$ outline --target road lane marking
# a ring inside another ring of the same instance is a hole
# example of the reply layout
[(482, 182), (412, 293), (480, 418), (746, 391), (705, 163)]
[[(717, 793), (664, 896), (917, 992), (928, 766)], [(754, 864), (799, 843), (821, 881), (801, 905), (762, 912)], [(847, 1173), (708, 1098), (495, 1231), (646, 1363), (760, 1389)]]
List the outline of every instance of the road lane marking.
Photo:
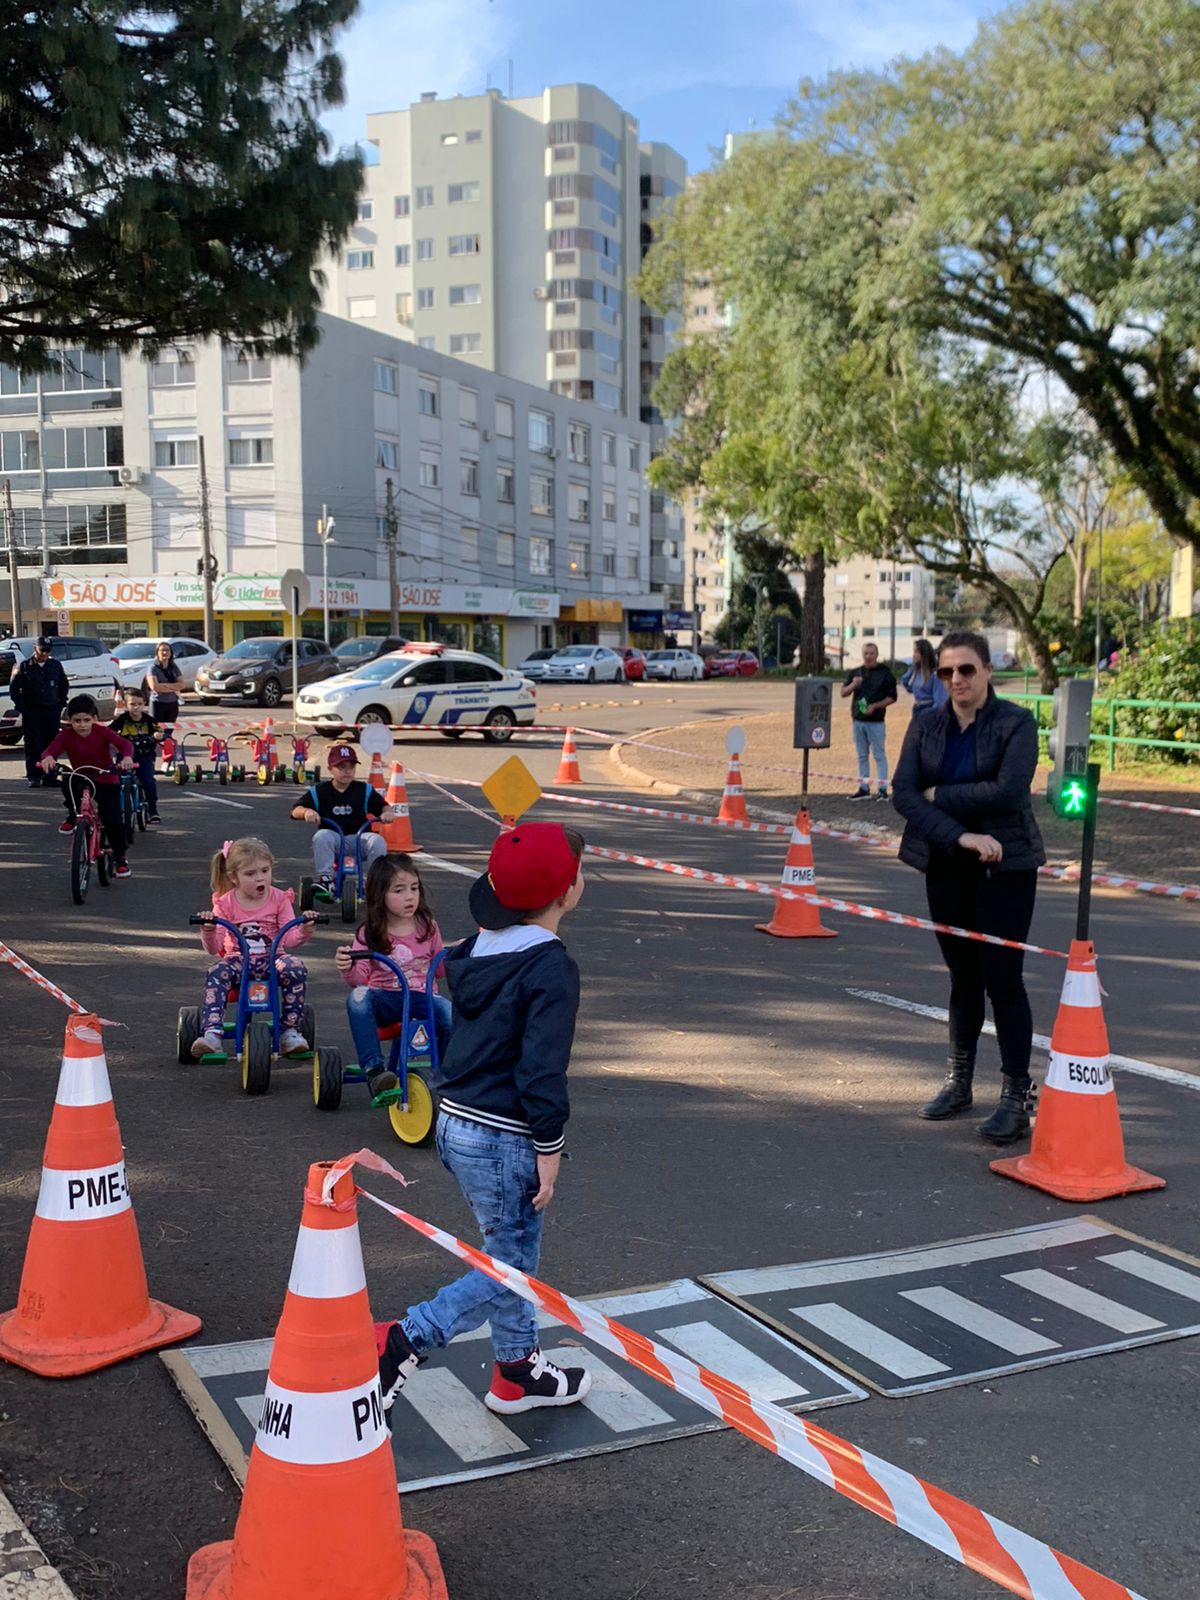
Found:
[(1128, 1250), (1105, 1256), (1099, 1256), (1098, 1260), (1130, 1275), (1195, 1301), (1200, 1301), (1200, 1275), (1180, 1269), (1135, 1250)]
[(1014, 1355), (1025, 1356), (1061, 1348), (1057, 1342), (982, 1306), (942, 1286), (935, 1286), (900, 1291), (901, 1296), (949, 1322)]
[(238, 809), (254, 809), (251, 805), (244, 802), (240, 802), (210, 794), (194, 791), (185, 798), (195, 798)]
[(479, 870), (466, 867), (452, 861), (432, 855), (423, 850), (420, 853), (420, 860), (422, 864), (426, 864), (463, 876), (468, 876), (474, 879), (480, 876)]
[(661, 1329), (659, 1337), (709, 1370), (716, 1371), (771, 1401), (781, 1401), (795, 1394), (807, 1394), (807, 1390), (797, 1386), (794, 1380), (746, 1348), (707, 1320)]
[[(1187, 1088), (1195, 1092), (1200, 1091), (1200, 1077), (1119, 1054), (1110, 1054), (1108, 1060), (1110, 1067)], [(948, 1022), (949, 1012), (943, 1008), (926, 1005), (879, 992), (848, 988), (844, 991), (852, 996), (942, 1022)], [(1049, 1050), (1052, 1041), (1046, 1036), (1034, 1033), (1032, 1041), (1035, 1048)], [(984, 1022), (983, 1032), (995, 1037), (995, 1028), (992, 1023)]]
[(1138, 1334), (1162, 1328), (1165, 1324), (1122, 1303), (1083, 1287), (1044, 1269), (1031, 1270), (1004, 1274), (1007, 1281), (1123, 1334)]
[(913, 1379), (951, 1370), (947, 1365), (836, 1303), (790, 1307), (793, 1315), (903, 1379)]

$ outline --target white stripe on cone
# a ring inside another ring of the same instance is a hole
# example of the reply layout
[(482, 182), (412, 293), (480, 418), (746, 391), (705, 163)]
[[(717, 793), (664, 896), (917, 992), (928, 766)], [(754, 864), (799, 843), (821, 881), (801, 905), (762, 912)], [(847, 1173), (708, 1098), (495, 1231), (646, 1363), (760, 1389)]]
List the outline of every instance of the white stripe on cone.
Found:
[(1044, 1087), (1081, 1095), (1099, 1096), (1114, 1093), (1107, 1056), (1096, 1057), (1084, 1056), (1058, 1050), (1051, 1046)]
[(64, 1222), (91, 1221), (114, 1216), (132, 1208), (123, 1160), (106, 1166), (90, 1169), (67, 1169), (43, 1168), (35, 1215), (45, 1220)]
[(1061, 999), (1062, 1004), (1083, 1008), (1099, 1008), (1102, 1003), (1098, 974), (1095, 970), (1083, 971), (1068, 969), (1065, 975)]
[(288, 1285), (290, 1293), (316, 1299), (335, 1299), (356, 1294), (366, 1287), (358, 1223), (346, 1227), (324, 1231), (300, 1225)]
[(801, 832), (798, 828), (793, 827), (790, 843), (793, 846), (802, 845), (811, 847), (811, 836)]
[(112, 1096), (105, 1057), (102, 1053), (93, 1057), (63, 1057), (56, 1093), (56, 1104), (71, 1107), (87, 1107), (111, 1102)]
[(332, 1465), (363, 1458), (378, 1449), (389, 1437), (383, 1410), (380, 1383), (377, 1375), (353, 1388), (330, 1392), (306, 1392), (286, 1389), (268, 1380), (255, 1439), (256, 1448), (277, 1460), (298, 1465)]

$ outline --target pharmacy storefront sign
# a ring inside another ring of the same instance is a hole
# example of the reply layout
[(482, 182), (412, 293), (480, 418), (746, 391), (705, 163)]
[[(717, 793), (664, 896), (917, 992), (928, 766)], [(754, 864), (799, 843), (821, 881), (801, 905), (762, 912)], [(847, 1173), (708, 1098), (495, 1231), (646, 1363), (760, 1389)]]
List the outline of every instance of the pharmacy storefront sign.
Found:
[[(201, 611), (204, 604), (203, 583), (196, 577), (169, 574), (136, 579), (125, 575), (102, 574), (41, 579), (43, 607), (82, 613)], [(555, 618), (559, 614), (558, 595), (487, 587), (414, 582), (397, 585), (397, 609), (406, 614), (476, 615)], [(217, 612), (255, 612), (282, 609), (278, 577), (266, 575), (226, 575), (214, 584), (214, 607)], [(328, 603), (331, 609), (386, 613), (389, 609), (387, 584), (382, 580), (335, 580), (330, 581)], [(324, 604), (319, 580), (313, 579), (313, 611)]]

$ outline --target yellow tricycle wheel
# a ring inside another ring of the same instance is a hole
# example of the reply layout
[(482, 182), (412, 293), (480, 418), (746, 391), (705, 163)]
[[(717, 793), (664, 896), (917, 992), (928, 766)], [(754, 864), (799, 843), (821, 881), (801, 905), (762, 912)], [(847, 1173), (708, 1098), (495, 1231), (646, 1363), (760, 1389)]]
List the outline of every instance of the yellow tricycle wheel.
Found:
[(409, 1069), (407, 1075), (407, 1110), (401, 1101), (396, 1101), (387, 1108), (392, 1130), (398, 1139), (410, 1146), (427, 1145), (432, 1139), (436, 1120), (437, 1104), (435, 1094), (419, 1071)]
[(258, 765), (257, 774), (257, 780), (260, 786), (264, 786), (269, 782), (270, 774), (268, 766), (264, 763)]

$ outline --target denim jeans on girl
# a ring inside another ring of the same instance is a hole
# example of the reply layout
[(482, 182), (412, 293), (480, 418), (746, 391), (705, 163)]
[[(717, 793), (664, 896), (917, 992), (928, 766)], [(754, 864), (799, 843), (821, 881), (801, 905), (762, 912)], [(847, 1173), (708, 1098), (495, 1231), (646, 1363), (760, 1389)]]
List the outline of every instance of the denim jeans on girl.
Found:
[[(398, 989), (371, 988), (360, 986), (353, 989), (347, 999), (348, 1021), (355, 1045), (358, 1064), (369, 1072), (383, 1065), (382, 1045), (378, 1037), (378, 1028), (402, 1021), (403, 997)], [(441, 996), (432, 996), (431, 1000), (440, 1060), (449, 1039), (452, 1010), (449, 1000)], [(412, 995), (412, 1015), (424, 1017), (423, 997), (419, 991)]]
[[(538, 1270), (543, 1214), (533, 1210), (532, 1200), (539, 1186), (533, 1142), (528, 1136), (490, 1129), (443, 1112), (439, 1116), (435, 1142), (444, 1166), (455, 1177), (481, 1229), (483, 1250), (505, 1263), (531, 1274)], [(489, 1322), (495, 1359), (507, 1363), (521, 1360), (540, 1344), (534, 1307), (475, 1269), (440, 1289), (431, 1300), (410, 1307), (401, 1324), (406, 1335), (418, 1352), (446, 1345), (453, 1338)]]

